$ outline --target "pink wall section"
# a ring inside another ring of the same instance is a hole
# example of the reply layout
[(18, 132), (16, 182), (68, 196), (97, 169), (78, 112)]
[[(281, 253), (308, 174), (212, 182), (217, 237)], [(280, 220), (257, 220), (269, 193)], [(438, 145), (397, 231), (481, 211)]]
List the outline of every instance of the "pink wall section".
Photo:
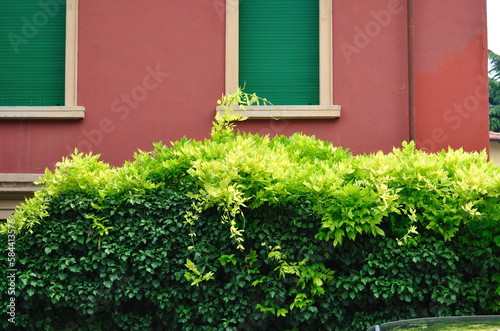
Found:
[[(86, 118), (80, 121), (0, 121), (0, 172), (38, 173), (55, 164), (76, 147), (85, 152), (101, 153), (104, 161), (118, 166), (131, 157), (136, 149), (150, 150), (154, 141), (171, 142), (185, 136), (196, 139), (208, 138), (215, 111), (216, 102), (224, 90), (225, 19), (224, 0), (143, 1), (129, 0), (83, 0), (79, 5), (78, 104), (86, 107)], [(342, 106), (341, 118), (333, 120), (313, 120), (249, 121), (238, 125), (238, 129), (255, 133), (290, 134), (299, 131), (350, 149), (355, 154), (390, 150), (409, 137), (408, 118), (407, 32), (406, 0), (333, 0), (333, 25), (334, 103)], [(418, 146), (433, 151), (451, 145), (455, 147), (464, 146), (468, 150), (480, 150), (487, 146), (487, 101), (483, 87), (486, 77), (486, 27), (485, 0), (417, 0), (415, 5), (417, 128)], [(463, 104), (465, 111), (453, 110), (454, 103)]]
[(368, 153), (380, 150), (388, 152), (395, 146), (400, 146), (403, 140), (408, 140), (408, 115), (407, 111), (408, 97), (407, 54), (406, 1), (400, 0), (378, 0), (376, 1), (334, 1), (334, 102), (342, 106), (342, 116), (337, 123), (339, 127), (342, 139), (340, 143), (355, 153)]
[(415, 1), (416, 95), (416, 110), (417, 147), (434, 152), (450, 146), (456, 148), (464, 147), (466, 151), (489, 149), (488, 127), (487, 46), (486, 21), (486, 1), (458, 0), (437, 1), (428, 0), (424, 1)]
[(93, 151), (103, 154), (103, 159), (114, 164), (121, 164), (124, 159), (130, 159), (137, 149), (152, 150), (152, 142), (159, 141), (169, 142), (187, 136), (191, 138), (201, 139), (209, 133), (216, 103), (223, 90), (224, 82), (224, 56), (225, 34), (224, 16), (220, 16), (211, 1), (177, 1), (149, 0), (145, 2), (131, 1), (109, 2), (93, 0), (80, 3), (79, 102), (87, 108), (87, 116), (78, 131), (78, 139), (85, 139), (84, 130), (98, 127), (103, 118), (108, 118), (115, 128), (103, 137), (102, 142), (93, 146)]
[(374, 152), (378, 150), (390, 151), (394, 146), (399, 146), (404, 139), (408, 140), (407, 88), (406, 6), (404, 1), (393, 0), (345, 1), (333, 1), (333, 51), (334, 103), (342, 106), (341, 118), (333, 120), (311, 120), (303, 121), (293, 120), (277, 122), (268, 121), (245, 123), (239, 126), (244, 130), (262, 133), (290, 134), (300, 132), (333, 142), (334, 145), (348, 148), (356, 154)]

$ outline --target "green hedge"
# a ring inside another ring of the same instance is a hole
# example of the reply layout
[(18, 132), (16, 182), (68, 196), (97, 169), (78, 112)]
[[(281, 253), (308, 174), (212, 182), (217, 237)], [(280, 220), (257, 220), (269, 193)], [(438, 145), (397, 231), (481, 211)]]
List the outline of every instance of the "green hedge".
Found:
[[(486, 160), (486, 154), (450, 150), (437, 154), (425, 154), (410, 143), (385, 155), (381, 153), (354, 157), (347, 151), (305, 135), (267, 137), (233, 132), (233, 127), (226, 116), (215, 123), (212, 138), (204, 141), (180, 140), (169, 147), (158, 142), (152, 152), (138, 151), (134, 160), (119, 168), (113, 168), (98, 160), (97, 156), (77, 154), (59, 163), (53, 172), (47, 170), (42, 182), (44, 187), (24, 204), (2, 228), (4, 233), (16, 227), (16, 325), (21, 329), (128, 330), (365, 330), (368, 326), (398, 319), (434, 316), (494, 314), (499, 309), (500, 251), (500, 169)], [(2, 310), (2, 327), (9, 327), (7, 307)], [(1, 237), (1, 247), (8, 247), (8, 235)], [(7, 303), (11, 297), (3, 290), (1, 299)], [(8, 287), (5, 270), (1, 286)]]

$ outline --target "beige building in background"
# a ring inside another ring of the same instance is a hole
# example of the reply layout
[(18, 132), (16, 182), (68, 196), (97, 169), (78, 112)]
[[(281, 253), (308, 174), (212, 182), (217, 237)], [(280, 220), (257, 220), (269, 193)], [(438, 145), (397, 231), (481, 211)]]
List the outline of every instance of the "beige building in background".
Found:
[(500, 165), (500, 133), (492, 132), (489, 133), (490, 141), (490, 160)]

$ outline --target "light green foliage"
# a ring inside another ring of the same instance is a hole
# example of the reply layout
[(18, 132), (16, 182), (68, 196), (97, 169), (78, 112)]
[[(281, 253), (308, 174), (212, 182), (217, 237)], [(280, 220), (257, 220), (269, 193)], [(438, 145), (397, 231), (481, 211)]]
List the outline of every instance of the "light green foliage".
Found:
[(91, 154), (84, 155), (75, 149), (75, 153), (69, 158), (65, 158), (56, 164), (56, 171), (52, 172), (47, 169), (43, 177), (40, 182), (47, 189), (47, 193), (52, 196), (58, 196), (61, 192), (71, 190), (79, 192), (100, 192), (112, 178), (111, 174), (114, 170), (109, 165), (98, 160), (100, 156)]
[[(213, 139), (198, 143), (185, 140), (174, 145), (173, 157), (162, 161), (167, 170), (175, 167), (168, 164), (184, 162), (183, 167), (188, 175), (185, 179), (191, 186), (188, 193), (194, 200), (193, 211), (187, 213), (188, 223), (192, 224), (202, 211), (216, 206), (221, 212), (222, 222), (228, 225), (228, 238), (243, 251), (247, 220), (243, 211), (265, 205), (274, 206), (292, 204), (302, 199), (309, 201), (322, 222), (317, 237), (324, 240), (331, 240), (334, 246), (342, 244), (345, 239), (355, 240), (358, 235), (367, 234), (384, 237), (388, 224), (398, 236), (396, 242), (417, 245), (419, 230), (428, 229), (449, 240), (459, 234), (459, 240), (479, 246), (498, 239), (500, 172), (494, 164), (488, 162), (486, 153), (466, 153), (461, 150), (451, 150), (437, 154), (429, 154), (415, 149), (414, 143), (405, 143), (388, 154), (379, 153), (353, 157), (339, 147), (299, 134), (288, 137), (278, 136), (274, 138), (242, 133), (234, 134), (232, 125), (223, 124), (212, 133)], [(282, 276), (288, 274), (294, 278), (299, 288), (309, 284), (311, 294), (323, 294), (323, 281), (330, 281), (331, 275), (318, 264), (308, 265), (307, 258), (296, 262), (279, 258), (277, 270)], [(313, 302), (305, 292), (294, 292), (296, 299), (290, 308), (298, 307), (302, 297), (309, 304)], [(261, 306), (267, 309), (277, 312), (274, 306)], [(270, 258), (276, 258), (278, 251), (272, 251)], [(191, 246), (196, 247), (195, 238)]]
[[(499, 171), (495, 164), (487, 162), (487, 152), (475, 153), (465, 153), (461, 150), (450, 150), (436, 154), (429, 154), (415, 149), (414, 143), (403, 143), (403, 149), (394, 149), (393, 153), (385, 155), (381, 154), (359, 157), (360, 167), (363, 178), (359, 178), (358, 186), (366, 187), (376, 194), (374, 219), (378, 222), (383, 217), (390, 215), (395, 220), (406, 222), (408, 231), (415, 231), (414, 223), (420, 223), (426, 228), (441, 234), (447, 240), (455, 236), (459, 229), (466, 227), (473, 232), (492, 229), (499, 219), (497, 215), (500, 184)], [(406, 217), (396, 217), (397, 213)]]
[(199, 286), (199, 283), (203, 281), (207, 281), (214, 278), (213, 276), (213, 272), (209, 272), (205, 274), (202, 274), (191, 260), (188, 259), (186, 264), (184, 265), (193, 273), (186, 271), (184, 274), (187, 280), (191, 281), (191, 285), (198, 286)]
[[(324, 282), (333, 280), (334, 271), (326, 268), (323, 263), (308, 264), (309, 259), (305, 258), (299, 262), (289, 262), (287, 258), (287, 254), (282, 254), (280, 246), (276, 246), (267, 248), (271, 250), (268, 254), (268, 258), (277, 262), (278, 266), (273, 270), (278, 271), (280, 279), (288, 276), (295, 276), (297, 279), (295, 287), (290, 290), (289, 295), (294, 296), (293, 301), (289, 307), (290, 311), (296, 307), (302, 310), (311, 306), (315, 301), (308, 297), (310, 292), (311, 296), (322, 295), (326, 292), (323, 287)], [(285, 316), (289, 309), (281, 308), (270, 300), (267, 300), (265, 305), (258, 304), (256, 308), (263, 312), (272, 312), (278, 316)], [(263, 283), (267, 280), (267, 276), (262, 276), (261, 278), (253, 282), (251, 286), (256, 286)]]
[[(240, 170), (246, 171), (253, 176), (258, 177), (260, 173), (252, 173), (252, 164), (243, 167), (245, 160), (251, 160), (254, 154), (243, 160), (239, 158), (246, 149), (251, 150), (256, 143), (245, 139), (234, 138), (234, 121), (239, 121), (247, 119), (239, 114), (230, 114), (236, 104), (244, 110), (246, 105), (250, 105), (263, 103), (268, 104), (267, 100), (259, 98), (254, 94), (247, 94), (239, 87), (236, 93), (228, 96), (224, 96), (217, 102), (225, 111), (223, 116), (216, 115), (211, 134), (213, 145), (206, 141), (202, 153), (206, 151), (192, 162), (191, 166), (187, 171), (191, 176), (201, 183), (202, 189), (198, 192), (190, 192), (189, 196), (196, 201), (193, 206), (197, 213), (212, 206), (216, 206), (223, 211), (222, 222), (230, 225), (230, 235), (238, 244), (238, 249), (243, 249), (243, 230), (237, 227), (235, 219), (236, 215), (241, 214), (241, 208), (246, 207), (245, 203), (248, 199), (243, 192), (248, 188), (238, 182)], [(197, 217), (196, 214), (186, 214), (186, 222), (192, 225), (193, 220)], [(221, 162), (221, 153), (225, 158), (225, 162)]]
[[(50, 202), (50, 200), (58, 197), (63, 192), (71, 191), (76, 192), (84, 192), (87, 194), (104, 194), (104, 190), (112, 179), (114, 170), (108, 165), (98, 160), (99, 156), (90, 154), (84, 155), (75, 149), (75, 153), (69, 158), (64, 158), (56, 164), (56, 170), (52, 172), (46, 169), (44, 176), (36, 183), (43, 185), (42, 189), (36, 192), (34, 198), (27, 200), (16, 212), (12, 217), (15, 221), (16, 231), (18, 234), (24, 226), (29, 231), (31, 227), (40, 222), (43, 218), (47, 216), (47, 206)], [(2, 233), (5, 233), (6, 229), (2, 224)]]
[[(104, 279), (102, 286), (109, 289), (131, 262), (137, 273), (120, 295), (142, 300), (139, 277), (147, 284), (150, 296), (159, 295), (159, 285), (176, 288), (163, 299), (151, 299), (166, 306), (172, 299), (180, 305), (174, 308), (176, 321), (181, 324), (198, 313), (188, 308), (185, 285), (204, 289), (205, 305), (212, 306), (211, 287), (225, 281), (215, 294), (225, 304), (237, 307), (252, 307), (259, 318), (270, 312), (280, 320), (291, 318), (294, 326), (321, 320), (319, 308), (326, 320), (343, 318), (349, 309), (341, 303), (347, 300), (355, 305), (360, 294), (383, 319), (386, 313), (378, 311), (381, 300), (401, 300), (407, 304), (438, 305), (432, 313), (449, 313), (446, 309), (454, 304), (466, 314), (469, 308), (456, 302), (462, 285), (466, 298), (482, 309), (498, 299), (499, 292), (490, 291), (491, 298), (477, 295), (498, 284), (498, 261), (491, 260), (500, 246), (500, 169), (488, 161), (486, 153), (467, 153), (462, 150), (450, 150), (431, 155), (416, 149), (414, 143), (404, 143), (390, 153), (352, 156), (347, 150), (302, 134), (272, 137), (235, 132), (235, 122), (244, 118), (230, 113), (236, 104), (250, 104), (264, 101), (240, 91), (220, 100), (227, 114), (215, 120), (210, 139), (195, 141), (184, 138), (167, 146), (156, 142), (152, 152), (138, 151), (134, 160), (114, 169), (92, 155), (75, 154), (59, 163), (54, 171), (47, 170), (40, 182), (44, 186), (13, 215), (18, 233), (49, 230), (58, 226), (68, 230), (61, 237), (72, 248), (67, 252), (85, 252), (76, 258), (45, 257), (58, 273), (53, 278), (70, 281), (79, 268)], [(474, 252), (470, 258), (477, 267), (486, 259), (490, 264), (476, 276), (472, 270), (466, 280), (445, 273), (459, 263), (458, 251)], [(32, 244), (52, 256), (64, 244), (48, 232), (49, 240), (38, 233)], [(34, 294), (34, 287), (42, 287), (33, 275), (25, 275), (27, 291)], [(165, 265), (161, 279), (152, 278), (159, 265)], [(207, 319), (215, 313), (198, 308)], [(246, 300), (246, 294), (253, 298), (237, 306), (234, 300)], [(114, 258), (123, 263), (121, 271), (117, 269)], [(401, 316), (418, 314), (409, 308)], [(99, 257), (87, 257), (87, 248)], [(399, 302), (394, 301), (387, 311), (396, 308)], [(247, 308), (234, 308), (234, 315)], [(353, 324), (362, 317), (353, 316)], [(370, 253), (375, 248), (380, 256)], [(45, 270), (35, 277), (44, 277)], [(149, 246), (161, 247), (150, 251)], [(85, 291), (95, 288), (93, 283)]]
[[(101, 237), (105, 234), (107, 235), (109, 231), (113, 227), (105, 226), (104, 223), (110, 222), (104, 217), (97, 217), (96, 215), (92, 214), (85, 214), (83, 215), (86, 219), (93, 220), (92, 229), (97, 229), (98, 233)], [(101, 238), (99, 238), (98, 245), (99, 250), (101, 246)]]

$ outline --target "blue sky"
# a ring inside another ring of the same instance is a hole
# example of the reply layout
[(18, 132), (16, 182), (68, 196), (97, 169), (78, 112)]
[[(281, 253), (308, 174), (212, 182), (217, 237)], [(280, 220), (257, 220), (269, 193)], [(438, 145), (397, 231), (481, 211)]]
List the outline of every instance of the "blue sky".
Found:
[(487, 12), (488, 34), (488, 48), (494, 52), (500, 55), (500, 0), (487, 0)]

